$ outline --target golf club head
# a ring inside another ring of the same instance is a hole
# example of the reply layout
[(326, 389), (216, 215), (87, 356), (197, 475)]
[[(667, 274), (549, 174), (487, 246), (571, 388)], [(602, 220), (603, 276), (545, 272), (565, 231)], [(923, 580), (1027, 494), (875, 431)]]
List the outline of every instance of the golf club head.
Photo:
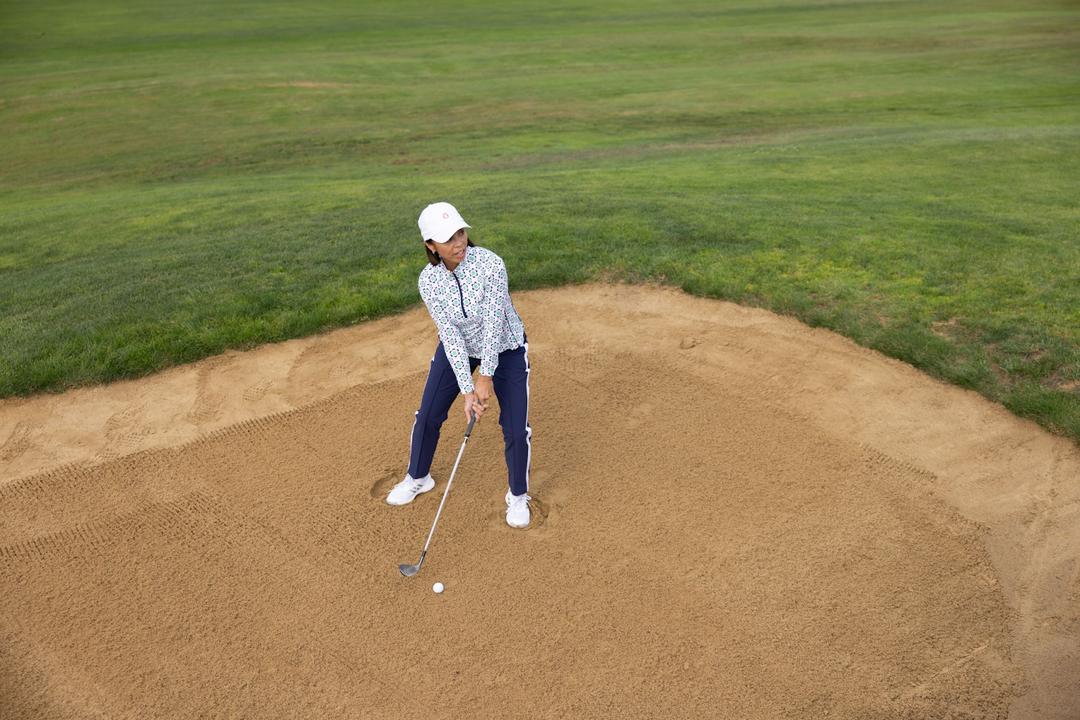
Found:
[(416, 574), (419, 570), (419, 566), (415, 565), (405, 564), (400, 564), (399, 569), (402, 575), (406, 577), (410, 577)]

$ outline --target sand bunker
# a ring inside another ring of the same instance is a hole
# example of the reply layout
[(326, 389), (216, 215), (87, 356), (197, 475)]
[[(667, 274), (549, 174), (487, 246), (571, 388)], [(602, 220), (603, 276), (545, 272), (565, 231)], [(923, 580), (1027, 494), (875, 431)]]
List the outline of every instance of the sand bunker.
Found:
[(408, 581), (396, 569), (419, 556), (464, 431), (452, 414), (433, 468), (439, 487), (408, 507), (390, 508), (382, 498), (405, 470), (412, 419), (436, 337), (424, 310), (322, 336), (215, 358), (136, 382), (0, 403), (0, 619), (0, 717), (418, 717), (1074, 718), (1080, 715), (1080, 456), (1074, 446), (986, 402), (829, 333), (760, 311), (692, 298), (670, 289), (592, 286), (514, 295), (531, 340), (534, 523), (517, 532), (503, 524), (505, 478), (500, 432), (493, 415), (472, 435), (422, 572)]

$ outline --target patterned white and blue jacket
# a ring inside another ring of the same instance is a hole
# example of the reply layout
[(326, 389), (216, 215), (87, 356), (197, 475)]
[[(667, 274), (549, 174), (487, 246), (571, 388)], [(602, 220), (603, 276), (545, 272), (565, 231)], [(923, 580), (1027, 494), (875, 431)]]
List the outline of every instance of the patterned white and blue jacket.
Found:
[(506, 268), (502, 259), (492, 251), (479, 247), (469, 247), (463, 260), (452, 272), (442, 263), (428, 266), (421, 272), (418, 285), (421, 296), (438, 329), (438, 334), (463, 394), (474, 391), (469, 357), (480, 359), (479, 373), (486, 376), (494, 376), (500, 352), (518, 348), (524, 344), (524, 326), (509, 296)]

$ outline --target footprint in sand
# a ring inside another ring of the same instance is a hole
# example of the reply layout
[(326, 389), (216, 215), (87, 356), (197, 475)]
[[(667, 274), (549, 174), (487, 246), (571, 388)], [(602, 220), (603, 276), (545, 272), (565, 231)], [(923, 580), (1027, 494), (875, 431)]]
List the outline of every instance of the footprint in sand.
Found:
[(211, 379), (226, 367), (231, 364), (231, 360), (219, 357), (203, 361), (198, 371), (196, 382), (196, 396), (191, 410), (188, 415), (189, 420), (197, 424), (202, 424), (216, 421), (225, 402), (225, 397), (220, 393), (215, 393), (211, 385)]
[(341, 364), (332, 367), (328, 372), (328, 380), (335, 381), (345, 378), (348, 374), (350, 370), (350, 366)]
[(132, 424), (135, 420), (137, 416), (141, 413), (145, 406), (141, 404), (135, 404), (129, 406), (118, 412), (111, 415), (105, 424), (105, 429), (107, 433), (111, 432)]
[(392, 472), (389, 468), (384, 468), (380, 476), (371, 487), (370, 492), (371, 498), (381, 503), (385, 501), (392, 487), (400, 481), (403, 476), (397, 473)]
[(217, 419), (221, 408), (224, 403), (224, 399), (220, 397), (208, 397), (199, 396), (197, 399), (193, 408), (189, 414), (189, 418), (196, 424), (201, 424), (211, 422)]
[(94, 457), (95, 461), (109, 461), (136, 451), (146, 438), (154, 433), (154, 430), (141, 424), (138, 420), (140, 415), (146, 406), (142, 404), (135, 404), (127, 407), (109, 417), (104, 426), (105, 441), (103, 449)]
[(11, 434), (0, 448), (0, 460), (5, 461), (11, 461), (23, 454), (31, 445), (30, 439), (32, 432), (40, 427), (27, 422), (18, 422)]
[(267, 393), (276, 386), (276, 381), (265, 379), (245, 390), (243, 394), (243, 400), (250, 402), (257, 402), (264, 398)]
[(133, 432), (119, 433), (109, 433), (106, 447), (94, 459), (103, 462), (118, 458), (136, 451), (146, 438), (154, 433), (152, 429), (142, 428)]

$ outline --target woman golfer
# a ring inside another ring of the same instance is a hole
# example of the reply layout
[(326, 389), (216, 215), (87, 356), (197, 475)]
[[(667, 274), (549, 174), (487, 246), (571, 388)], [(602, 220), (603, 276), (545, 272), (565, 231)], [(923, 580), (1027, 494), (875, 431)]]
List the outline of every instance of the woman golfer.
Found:
[[(432, 360), (412, 431), (408, 475), (391, 490), (386, 501), (393, 506), (409, 503), (419, 494), (434, 489), (435, 483), (429, 472), (442, 426), (459, 391), (464, 397), (464, 413), (467, 421), (475, 414), (479, 422), (487, 408), (492, 393), (498, 398), (509, 478), (506, 518), (510, 527), (523, 528), (530, 522), (529, 470), (531, 455), (531, 429), (528, 424), (529, 380), (528, 345), (523, 326), (509, 295), (506, 268), (501, 258), (489, 250), (474, 246), (467, 236), (469, 226), (451, 204), (442, 202), (426, 206), (418, 221), (430, 265), (420, 273), (419, 291), (438, 330), (440, 342)], [(471, 373), (480, 368), (474, 384)]]

